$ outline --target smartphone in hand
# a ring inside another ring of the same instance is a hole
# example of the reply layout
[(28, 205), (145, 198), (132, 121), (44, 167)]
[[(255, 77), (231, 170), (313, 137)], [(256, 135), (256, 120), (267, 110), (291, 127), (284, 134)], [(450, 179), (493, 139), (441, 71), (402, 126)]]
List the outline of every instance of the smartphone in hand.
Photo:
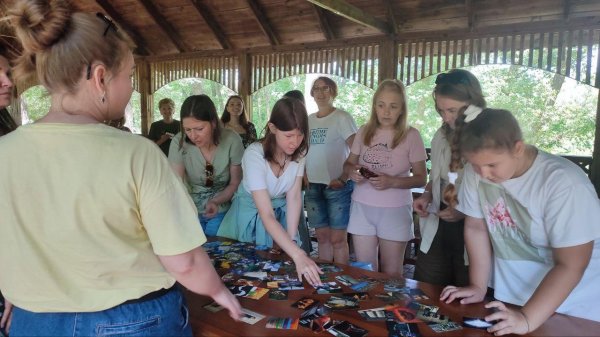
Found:
[(364, 167), (361, 167), (359, 170), (359, 174), (360, 174), (364, 177), (368, 179), (370, 178), (377, 177), (378, 177), (378, 174), (375, 173), (368, 169)]

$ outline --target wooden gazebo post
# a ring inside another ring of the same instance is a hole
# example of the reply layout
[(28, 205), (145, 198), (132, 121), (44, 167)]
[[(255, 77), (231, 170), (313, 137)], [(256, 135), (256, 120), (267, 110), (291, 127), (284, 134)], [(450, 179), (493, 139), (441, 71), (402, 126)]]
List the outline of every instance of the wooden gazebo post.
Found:
[(252, 77), (251, 60), (251, 56), (246, 52), (239, 54), (238, 58), (239, 62), (239, 69), (238, 82), (239, 94), (242, 98), (247, 112), (249, 120), (252, 120), (252, 110), (251, 89)]
[(139, 87), (140, 97), (141, 119), (141, 131), (142, 135), (148, 135), (149, 129), (152, 122), (153, 108), (153, 95), (151, 92), (151, 76), (155, 76), (150, 72), (150, 64), (145, 60), (140, 62), (136, 65), (139, 70)]

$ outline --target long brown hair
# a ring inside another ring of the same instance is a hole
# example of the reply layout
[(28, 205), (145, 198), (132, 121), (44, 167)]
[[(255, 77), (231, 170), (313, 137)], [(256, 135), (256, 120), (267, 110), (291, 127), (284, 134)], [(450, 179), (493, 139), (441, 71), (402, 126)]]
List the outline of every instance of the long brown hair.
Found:
[(375, 93), (373, 97), (371, 113), (370, 118), (366, 125), (365, 125), (363, 141), (365, 145), (369, 146), (376, 132), (380, 125), (377, 117), (376, 108), (376, 103), (379, 95), (385, 90), (390, 90), (394, 91), (400, 95), (402, 99), (401, 106), (401, 113), (395, 125), (395, 131), (392, 143), (392, 148), (394, 148), (405, 138), (408, 131), (407, 118), (407, 109), (405, 89), (403, 83), (397, 80), (387, 79), (382, 81)]
[(228, 98), (225, 107), (221, 117), (221, 120), (225, 126), (231, 119), (231, 115), (227, 109), (228, 105), (232, 99), (240, 99), (242, 106), (242, 112), (239, 117), (239, 124), (245, 129), (246, 133), (250, 134), (250, 127), (248, 118), (246, 110), (245, 104), (241, 96), (237, 95), (233, 95)]
[[(480, 83), (476, 77), (469, 71), (462, 69), (453, 69), (447, 72), (439, 74), (436, 78), (435, 84), (436, 85), (432, 93), (435, 104), (437, 97), (443, 96), (459, 102), (465, 102), (467, 106), (471, 104), (482, 108), (486, 108), (486, 101), (484, 97)], [(445, 123), (442, 125), (446, 138), (450, 143), (453, 131), (451, 127)], [(436, 112), (438, 109), (436, 103)]]
[(277, 145), (275, 135), (269, 130), (268, 123), (272, 123), (279, 131), (291, 131), (297, 129), (304, 135), (304, 137), (299, 147), (293, 152), (291, 160), (296, 161), (307, 153), (309, 145), (307, 140), (309, 127), (308, 126), (308, 116), (304, 104), (295, 98), (284, 97), (278, 100), (273, 107), (269, 120), (265, 129), (265, 136), (260, 141), (263, 146), (264, 154), (266, 161), (274, 162), (275, 149)]
[(8, 12), (8, 16), (23, 47), (23, 51), (16, 61), (15, 76), (20, 80), (25, 80), (36, 75), (38, 80), (51, 94), (61, 90), (65, 90), (70, 93), (74, 93), (79, 82), (93, 62), (99, 62), (105, 65), (107, 69), (113, 73), (117, 72), (128, 54), (134, 46), (130, 39), (108, 18), (100, 13), (95, 14), (78, 12), (72, 12), (69, 2), (65, 0), (52, 0), (48, 1), (32, 0), (18, 0)]

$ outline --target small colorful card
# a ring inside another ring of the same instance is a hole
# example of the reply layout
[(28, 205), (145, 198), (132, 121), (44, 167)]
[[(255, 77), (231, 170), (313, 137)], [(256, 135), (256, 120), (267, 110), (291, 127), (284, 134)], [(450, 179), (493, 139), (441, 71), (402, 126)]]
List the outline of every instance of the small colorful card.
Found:
[(261, 298), (268, 292), (269, 292), (269, 289), (265, 288), (255, 287), (245, 296), (244, 297), (257, 300)]
[(296, 330), (298, 328), (299, 320), (298, 318), (284, 318), (272, 317), (267, 320), (266, 327), (267, 328)]

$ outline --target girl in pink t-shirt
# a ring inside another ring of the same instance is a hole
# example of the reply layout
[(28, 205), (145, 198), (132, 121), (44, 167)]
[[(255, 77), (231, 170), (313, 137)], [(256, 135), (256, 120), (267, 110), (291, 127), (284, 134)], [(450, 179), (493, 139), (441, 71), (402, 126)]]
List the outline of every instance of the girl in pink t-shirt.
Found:
[(356, 184), (353, 192), (348, 231), (352, 236), (357, 261), (371, 263), (375, 271), (379, 270), (378, 254), (381, 258), (381, 272), (401, 278), (406, 242), (413, 238), (412, 203), (411, 188), (424, 186), (426, 181), (426, 169), (425, 165), (426, 155), (424, 144), (418, 131), (407, 125), (407, 111), (404, 84), (395, 80), (386, 80), (381, 83), (374, 96), (371, 115), (367, 124), (361, 127), (357, 133), (349, 156), (344, 165), (344, 171)]

